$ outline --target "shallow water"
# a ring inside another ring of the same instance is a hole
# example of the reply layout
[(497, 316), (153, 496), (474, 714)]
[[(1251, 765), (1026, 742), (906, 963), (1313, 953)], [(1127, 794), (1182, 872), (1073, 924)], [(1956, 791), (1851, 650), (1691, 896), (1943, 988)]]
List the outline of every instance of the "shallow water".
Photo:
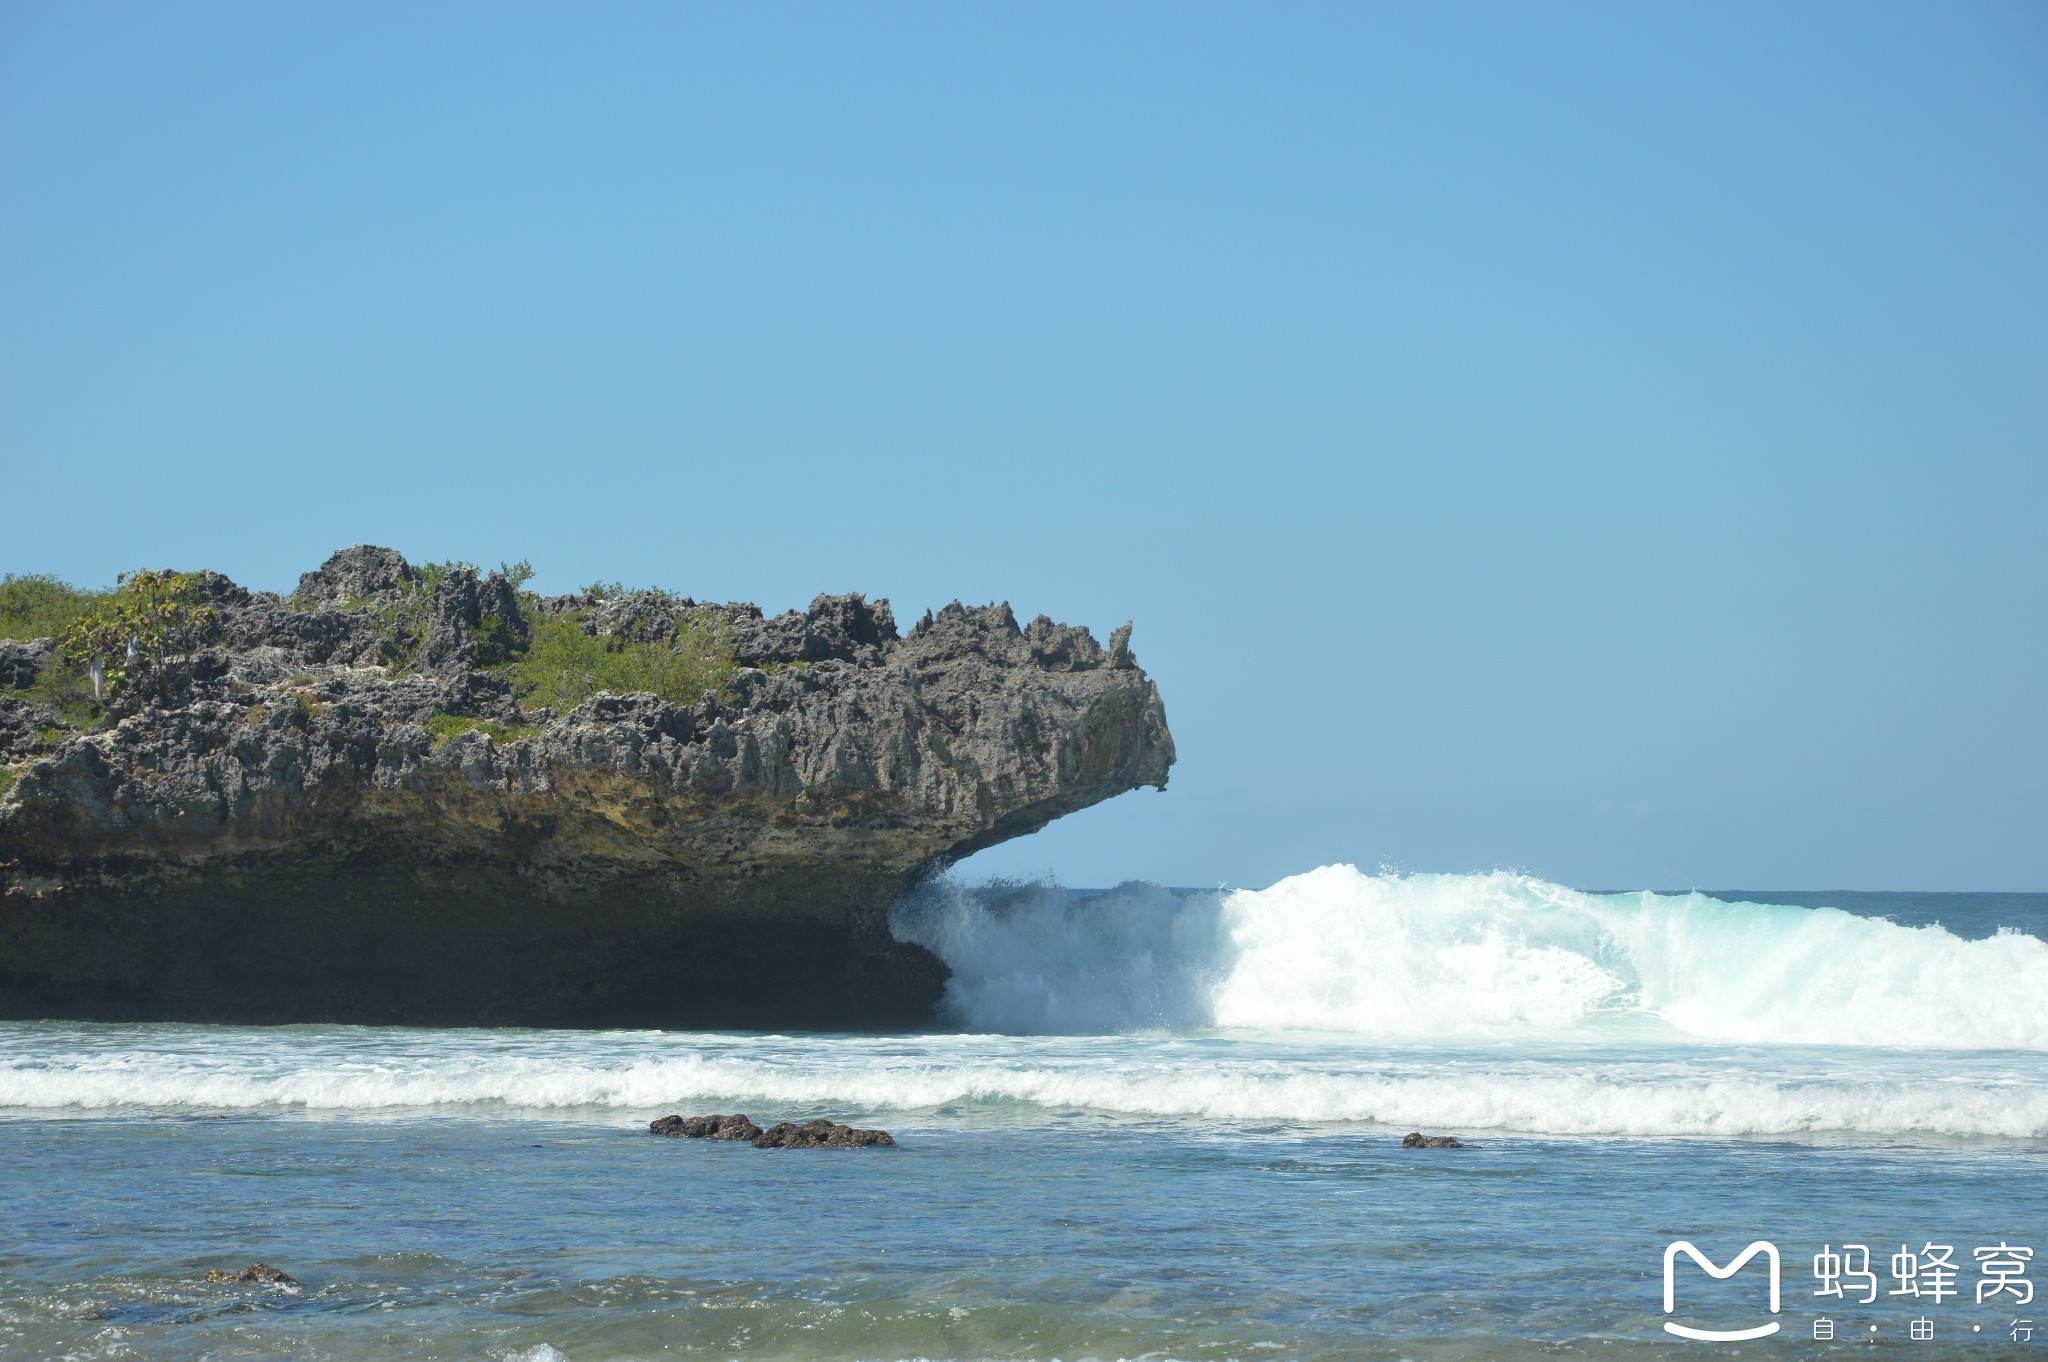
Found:
[[(1590, 896), (1510, 876), (1386, 879), (1327, 870), (1249, 895), (950, 891), (905, 908), (899, 930), (938, 945), (956, 969), (951, 1032), (909, 1037), (9, 1025), (0, 1037), (0, 1357), (407, 1358), (1260, 1358), (1908, 1354), (1912, 1356), (2048, 1356), (2048, 1329), (2016, 1342), (2013, 1320), (2048, 1321), (2038, 1304), (1975, 1300), (1977, 1246), (2048, 1247), (2048, 1079), (2047, 896), (1942, 897), (1936, 916), (1900, 898), (1836, 913), (1671, 896)], [(657, 1114), (737, 1109), (761, 1121), (824, 1114), (893, 1130), (897, 1150), (776, 1152), (644, 1135)], [(1683, 1237), (1722, 1262), (1759, 1237), (1783, 1252), (1783, 1309), (1767, 1314), (1758, 1264), (1722, 1284), (1689, 1270), (1679, 1317), (1706, 1328), (1781, 1322), (1779, 1336), (1741, 1345), (1686, 1344), (1662, 1334), (1662, 1252)], [(1868, 1244), (1881, 1295), (1873, 1305), (1814, 1297), (1813, 1257), (1846, 1242)], [(1959, 1298), (1892, 1297), (1891, 1256), (1930, 1243), (1955, 1246)], [(204, 1284), (204, 1271), (257, 1259), (286, 1268), (298, 1290)], [(1401, 1150), (1399, 1134), (1413, 1128), (1468, 1136), (1469, 1150)], [(1851, 1344), (1811, 1340), (1823, 1314)]]

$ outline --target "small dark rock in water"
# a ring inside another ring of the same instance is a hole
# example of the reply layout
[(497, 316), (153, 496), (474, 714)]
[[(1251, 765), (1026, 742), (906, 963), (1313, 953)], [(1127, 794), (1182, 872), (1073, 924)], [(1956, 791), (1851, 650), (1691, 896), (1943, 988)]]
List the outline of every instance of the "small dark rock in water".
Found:
[(762, 1129), (743, 1114), (715, 1115), (685, 1118), (675, 1114), (660, 1118), (650, 1124), (649, 1132), (656, 1135), (680, 1138), (703, 1138), (723, 1140), (753, 1140), (762, 1134)]
[(886, 1131), (857, 1129), (822, 1118), (799, 1125), (788, 1122), (780, 1123), (757, 1135), (752, 1141), (754, 1148), (841, 1148), (895, 1146), (895, 1141)]
[(204, 1280), (210, 1283), (237, 1283), (283, 1285), (297, 1285), (296, 1280), (281, 1270), (258, 1261), (235, 1273), (217, 1269), (207, 1271)]
[(1453, 1136), (1425, 1136), (1416, 1131), (1405, 1135), (1402, 1141), (1402, 1148), (1464, 1148), (1471, 1147)]

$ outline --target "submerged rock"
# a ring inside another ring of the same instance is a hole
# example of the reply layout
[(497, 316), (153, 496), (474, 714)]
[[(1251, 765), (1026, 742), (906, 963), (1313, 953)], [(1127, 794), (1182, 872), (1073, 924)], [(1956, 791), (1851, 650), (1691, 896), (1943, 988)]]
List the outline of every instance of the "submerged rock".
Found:
[(204, 1281), (212, 1283), (268, 1284), (273, 1285), (298, 1285), (297, 1281), (281, 1270), (257, 1261), (240, 1270), (233, 1272), (217, 1269), (209, 1270), (205, 1275)]
[(894, 1138), (886, 1131), (854, 1128), (825, 1119), (816, 1119), (800, 1125), (789, 1122), (779, 1123), (754, 1137), (751, 1142), (754, 1148), (842, 1148), (895, 1146)]
[(1403, 1148), (1462, 1148), (1473, 1147), (1453, 1136), (1446, 1135), (1434, 1136), (1425, 1136), (1418, 1132), (1411, 1132), (1403, 1137), (1401, 1144)]
[[(954, 602), (900, 636), (888, 602), (830, 595), (779, 617), (643, 591), (537, 598), (500, 573), (415, 568), (392, 550), (345, 550), (282, 599), (203, 573), (197, 590), (218, 621), (210, 646), (171, 660), (83, 727), (19, 687), (65, 665), (45, 643), (5, 647), (0, 674), (0, 1019), (877, 1030), (928, 1025), (948, 974), (938, 957), (890, 936), (889, 902), (933, 869), (1131, 789), (1164, 785), (1175, 754), (1160, 698), (1119, 629), (1106, 649), (1086, 630)], [(716, 688), (698, 695), (602, 692), (545, 706), (522, 669), (581, 645), (564, 628), (609, 648), (698, 647), (718, 664)]]
[(672, 1115), (657, 1119), (649, 1125), (649, 1130), (653, 1135), (681, 1138), (698, 1138), (740, 1141), (751, 1141), (762, 1134), (762, 1128), (752, 1122), (743, 1114), (688, 1117)]

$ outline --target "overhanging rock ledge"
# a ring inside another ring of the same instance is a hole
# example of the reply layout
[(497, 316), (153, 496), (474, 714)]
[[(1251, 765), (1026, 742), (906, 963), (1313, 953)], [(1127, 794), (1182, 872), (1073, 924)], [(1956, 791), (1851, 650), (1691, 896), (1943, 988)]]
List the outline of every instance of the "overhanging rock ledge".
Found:
[[(869, 1029), (927, 1025), (947, 974), (936, 956), (890, 937), (887, 906), (918, 875), (1132, 788), (1164, 785), (1175, 753), (1158, 692), (1130, 654), (1128, 624), (1103, 647), (1085, 630), (952, 603), (900, 637), (887, 603), (834, 595), (779, 617), (649, 593), (538, 598), (466, 567), (426, 576), (389, 549), (339, 552), (283, 600), (205, 573), (198, 590), (220, 616), (216, 644), (165, 666), (158, 684), (87, 730), (66, 725), (32, 687), (58, 661), (49, 642), (0, 644), (0, 818), (0, 1016), (15, 1018), (492, 1025)], [(605, 692), (560, 713), (522, 703), (507, 665), (546, 623), (569, 618), (590, 638), (716, 637), (733, 664), (718, 690), (692, 703)]]

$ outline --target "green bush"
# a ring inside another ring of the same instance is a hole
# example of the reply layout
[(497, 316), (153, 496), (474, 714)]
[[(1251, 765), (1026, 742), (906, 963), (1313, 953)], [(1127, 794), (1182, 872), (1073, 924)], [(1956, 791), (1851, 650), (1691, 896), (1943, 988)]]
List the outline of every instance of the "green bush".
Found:
[(79, 590), (51, 574), (7, 574), (0, 578), (0, 638), (18, 639), (59, 638), (74, 620), (103, 603), (112, 592)]
[(456, 570), (466, 568), (481, 575), (476, 565), (463, 560), (446, 560), (442, 561), (419, 563), (416, 567), (421, 579), (414, 591), (423, 595), (430, 595), (442, 580)]
[[(417, 570), (421, 575), (421, 587), (429, 594), (445, 578), (457, 569), (467, 569), (480, 578), (487, 576), (487, 570), (477, 564), (464, 560), (444, 560), (417, 564)], [(536, 571), (528, 558), (514, 563), (500, 562), (498, 571), (509, 580), (515, 590), (521, 589), (534, 576)]]
[(479, 718), (436, 712), (425, 722), (433, 750), (438, 751), (458, 735), (471, 731), (482, 732), (494, 742), (505, 743), (536, 735), (540, 730), (534, 728), (506, 725)]
[(526, 651), (504, 667), (521, 702), (549, 706), (563, 712), (599, 693), (628, 694), (647, 691), (679, 706), (694, 703), (707, 691), (721, 691), (734, 669), (723, 623), (710, 620), (680, 622), (677, 640), (637, 640), (616, 634), (594, 636), (584, 631), (582, 613), (545, 618), (535, 611), (527, 615), (532, 639)]
[(600, 580), (584, 585), (578, 594), (600, 601), (604, 601), (634, 594), (645, 595), (657, 601), (672, 602), (681, 599), (678, 594), (660, 586), (629, 587), (619, 581), (605, 582)]
[[(212, 637), (218, 623), (218, 611), (198, 599), (199, 574), (144, 570), (121, 574), (116, 590), (105, 595), (68, 623), (60, 640), (65, 658), (83, 671), (97, 660), (103, 664), (108, 694), (115, 694), (129, 684), (155, 677), (166, 658), (176, 654), (189, 656)], [(138, 675), (130, 675), (125, 665), (132, 650)]]

